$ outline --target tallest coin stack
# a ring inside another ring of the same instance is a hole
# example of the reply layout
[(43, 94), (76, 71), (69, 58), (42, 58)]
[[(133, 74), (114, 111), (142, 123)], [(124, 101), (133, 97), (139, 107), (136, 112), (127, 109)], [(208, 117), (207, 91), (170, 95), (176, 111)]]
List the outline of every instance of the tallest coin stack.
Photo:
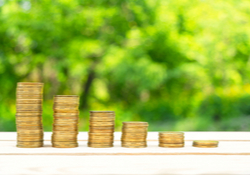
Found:
[(29, 148), (42, 147), (43, 145), (43, 135), (42, 116), (42, 112), (43, 90), (43, 83), (33, 83), (21, 82), (17, 84), (16, 95), (16, 116), (17, 138), (17, 147), (25, 148)]

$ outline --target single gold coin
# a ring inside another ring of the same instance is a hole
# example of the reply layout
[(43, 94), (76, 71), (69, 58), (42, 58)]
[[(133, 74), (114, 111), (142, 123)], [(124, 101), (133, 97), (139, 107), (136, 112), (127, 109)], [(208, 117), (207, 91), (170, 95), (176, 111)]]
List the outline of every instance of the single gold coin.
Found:
[(139, 138), (135, 139), (131, 138), (122, 138), (121, 141), (128, 142), (126, 141), (133, 142), (144, 142), (147, 140), (144, 138)]
[(176, 140), (178, 141), (174, 140), (166, 140), (168, 141), (164, 140), (159, 140), (159, 143), (170, 144), (179, 144), (184, 143), (184, 140)]
[(99, 148), (106, 148), (113, 147), (113, 143), (107, 143), (109, 144), (105, 143), (94, 143), (88, 142), (87, 146), (88, 144), (88, 147)]
[(183, 143), (169, 144), (171, 143), (159, 143), (159, 147), (163, 147), (176, 148), (184, 147), (185, 144)]
[(17, 133), (20, 134), (43, 134), (43, 130), (39, 129), (35, 129), (37, 130), (17, 130)]
[(100, 129), (102, 130), (94, 129), (89, 129), (89, 132), (94, 133), (114, 133), (114, 129), (106, 129), (108, 130)]
[(52, 147), (59, 148), (71, 148), (78, 147), (78, 143), (76, 142), (52, 142)]
[(194, 142), (193, 140), (193, 145), (194, 147), (207, 148), (211, 148), (218, 147), (219, 142), (214, 140), (195, 140)]
[(89, 123), (100, 122), (113, 122), (114, 124), (114, 119), (108, 119), (102, 120), (104, 119), (93, 119), (95, 120), (91, 119), (90, 118)]
[(96, 139), (105, 140), (105, 139), (109, 140), (113, 140), (114, 138), (114, 136), (113, 135), (107, 136), (103, 135), (105, 136), (89, 136), (89, 139)]
[(130, 145), (137, 145), (138, 146), (147, 144), (147, 142), (145, 141), (122, 141), (123, 144)]
[(43, 101), (42, 99), (17, 99), (16, 102), (18, 104), (38, 104), (42, 105)]
[(107, 136), (110, 137), (114, 137), (114, 133), (93, 133), (89, 132), (88, 135), (89, 133), (89, 137), (98, 136), (96, 137), (100, 136), (103, 137), (101, 136), (105, 137)]
[(168, 136), (174, 137), (172, 136), (184, 136), (184, 133), (182, 132), (176, 132), (170, 131), (172, 132), (168, 131), (170, 132), (159, 132), (159, 136), (161, 137)]
[(123, 144), (120, 146), (127, 148), (146, 148), (147, 146), (148, 145), (139, 146), (129, 145)]
[(148, 122), (134, 121), (130, 121), (132, 122), (123, 122), (123, 126), (129, 126), (133, 125), (140, 126), (148, 126)]
[(27, 141), (23, 142), (25, 141), (20, 142), (22, 141), (17, 141), (17, 147), (22, 148), (34, 148), (43, 147), (43, 142), (35, 142), (29, 141), (31, 142)]
[(41, 82), (19, 82), (18, 81), (17, 86), (42, 86), (45, 84)]

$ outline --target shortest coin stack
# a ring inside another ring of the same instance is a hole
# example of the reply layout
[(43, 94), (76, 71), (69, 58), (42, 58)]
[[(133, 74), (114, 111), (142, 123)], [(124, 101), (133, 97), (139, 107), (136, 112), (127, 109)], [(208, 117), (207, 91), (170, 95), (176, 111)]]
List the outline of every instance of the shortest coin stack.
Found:
[(146, 143), (147, 135), (148, 123), (146, 122), (123, 122), (122, 135), (121, 141), (122, 143), (122, 147), (133, 148), (142, 148), (147, 147), (147, 141)]
[(162, 147), (171, 147), (173, 148), (184, 147), (184, 133), (182, 132), (159, 132), (159, 146)]
[(218, 147), (218, 143), (220, 143), (218, 141), (210, 140), (195, 140), (197, 141), (193, 141), (193, 145), (194, 147), (207, 148), (213, 148)]

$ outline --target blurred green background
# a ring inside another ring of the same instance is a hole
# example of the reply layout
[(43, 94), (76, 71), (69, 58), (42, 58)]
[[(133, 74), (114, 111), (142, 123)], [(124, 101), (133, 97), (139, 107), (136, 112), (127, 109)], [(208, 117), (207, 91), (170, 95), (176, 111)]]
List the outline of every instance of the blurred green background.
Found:
[(194, 131), (207, 130), (213, 130), (217, 131), (228, 130), (237, 131), (250, 129), (250, 1), (244, 0), (111, 0), (0, 0), (0, 127), (0, 131), (15, 131), (15, 90), (17, 82), (45, 82), (44, 93), (43, 115), (44, 131), (51, 131), (53, 119), (53, 95), (75, 94), (80, 96), (80, 131), (88, 130), (89, 110), (114, 110), (116, 114), (116, 131), (120, 130), (122, 121), (138, 120), (149, 122), (149, 130), (153, 131), (168, 130)]

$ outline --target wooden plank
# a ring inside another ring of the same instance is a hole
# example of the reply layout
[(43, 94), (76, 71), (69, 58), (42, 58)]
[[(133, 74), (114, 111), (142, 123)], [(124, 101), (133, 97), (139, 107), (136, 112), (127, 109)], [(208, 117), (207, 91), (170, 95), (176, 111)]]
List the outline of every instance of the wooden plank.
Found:
[[(210, 140), (229, 141), (250, 141), (250, 132), (185, 132), (185, 139), (186, 141), (201, 140)], [(0, 132), (0, 141), (15, 141), (16, 139), (16, 132)], [(148, 132), (148, 141), (157, 141), (158, 139), (158, 132)], [(80, 132), (78, 137), (79, 141), (86, 141), (88, 137), (88, 133), (86, 132)], [(50, 141), (52, 132), (45, 132), (44, 135), (44, 139), (48, 141), (49, 139)], [(120, 140), (121, 136), (121, 132), (115, 132), (115, 140), (118, 141)]]
[(16, 148), (16, 141), (0, 141), (0, 155), (59, 155), (57, 156), (64, 155), (73, 156), (73, 155), (77, 156), (96, 155), (250, 155), (250, 142), (243, 141), (234, 142), (224, 141), (220, 141), (218, 148), (200, 148), (192, 147), (192, 141), (185, 141), (185, 147), (181, 148), (164, 148), (158, 147), (158, 141), (148, 141), (148, 148), (125, 148), (121, 147), (121, 143), (118, 141), (114, 142), (115, 147), (111, 148), (93, 148), (87, 147), (87, 141), (79, 141), (79, 147), (75, 148), (55, 148), (51, 147), (50, 141), (45, 141), (45, 147), (37, 148)]
[(235, 174), (250, 174), (250, 156), (191, 156), (172, 155), (168, 156), (59, 156), (1, 156), (0, 163), (0, 175), (13, 174), (24, 174), (28, 175), (47, 174), (67, 175), (72, 174), (76, 175), (79, 174), (110, 174), (108, 175), (117, 174), (136, 174), (140, 175), (144, 174), (172, 175), (183, 174), (207, 174), (211, 175), (216, 174), (216, 175)]

